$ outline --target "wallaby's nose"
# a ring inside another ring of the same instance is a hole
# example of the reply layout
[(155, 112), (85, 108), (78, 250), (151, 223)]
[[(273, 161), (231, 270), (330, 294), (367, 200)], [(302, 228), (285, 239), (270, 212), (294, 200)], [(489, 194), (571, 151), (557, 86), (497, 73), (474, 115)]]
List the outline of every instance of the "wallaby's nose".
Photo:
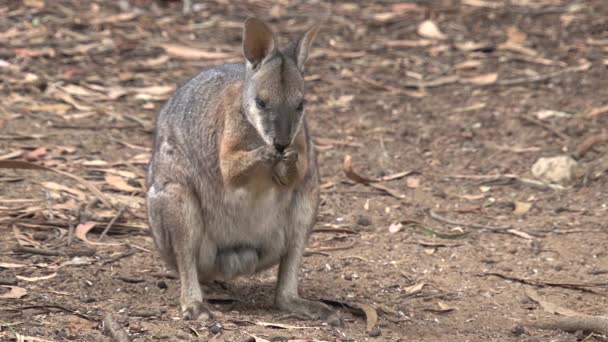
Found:
[(288, 146), (288, 144), (281, 143), (275, 142), (274, 145), (275, 149), (280, 153), (283, 153), (284, 151)]

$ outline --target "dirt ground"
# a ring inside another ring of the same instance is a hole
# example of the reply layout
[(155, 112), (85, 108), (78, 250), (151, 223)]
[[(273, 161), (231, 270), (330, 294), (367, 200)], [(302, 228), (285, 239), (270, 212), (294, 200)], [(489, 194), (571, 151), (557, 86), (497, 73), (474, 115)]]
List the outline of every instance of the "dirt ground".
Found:
[[(105, 341), (102, 321), (107, 315), (135, 341), (314, 341), (607, 341), (601, 330), (552, 328), (546, 325), (570, 315), (608, 315), (608, 129), (608, 3), (604, 1), (523, 0), (367, 1), (194, 1), (193, 12), (184, 16), (180, 2), (133, 0), (121, 9), (120, 1), (0, 1), (0, 265), (0, 341), (45, 341)], [(276, 270), (205, 288), (216, 316), (214, 322), (188, 322), (178, 319), (179, 282), (166, 274), (148, 235), (144, 207), (145, 169), (151, 150), (154, 115), (175, 88), (207, 66), (240, 60), (241, 22), (250, 14), (268, 20), (280, 35), (295, 38), (316, 19), (330, 12), (308, 64), (307, 116), (317, 148), (323, 186), (319, 218), (302, 268), (300, 291), (304, 297), (324, 300), (339, 309), (345, 324), (341, 327), (291, 317), (271, 307)], [(535, 177), (530, 169), (539, 158), (569, 155), (579, 162), (570, 181), (560, 186)], [(59, 171), (11, 169), (34, 164)], [(355, 174), (377, 181), (357, 183)]]

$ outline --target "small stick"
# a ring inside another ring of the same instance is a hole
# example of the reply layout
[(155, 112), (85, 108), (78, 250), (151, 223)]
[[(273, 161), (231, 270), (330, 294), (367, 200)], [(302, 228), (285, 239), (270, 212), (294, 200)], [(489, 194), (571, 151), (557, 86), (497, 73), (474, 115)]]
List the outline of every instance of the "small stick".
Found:
[(106, 264), (115, 262), (121, 259), (126, 258), (132, 256), (138, 252), (134, 250), (130, 250), (128, 251), (120, 254), (110, 259), (102, 261), (101, 264), (102, 265), (106, 265)]
[(105, 237), (108, 232), (118, 219), (124, 212), (126, 208), (125, 206), (121, 206), (119, 209), (118, 213), (115, 215), (107, 225), (101, 234), (99, 238), (100, 241)]
[(103, 329), (106, 334), (109, 334), (112, 341), (119, 342), (129, 342), (130, 338), (126, 332), (115, 320), (112, 314), (110, 313), (105, 316), (103, 323)]
[(567, 135), (562, 132), (558, 131), (557, 129), (538, 120), (527, 116), (520, 116), (521, 119), (530, 123), (532, 123), (541, 127), (545, 129), (554, 134), (560, 138), (564, 140), (570, 140), (571, 138)]
[(17, 246), (12, 250), (16, 253), (21, 253), (34, 254), (48, 256), (66, 256), (66, 254), (62, 252), (58, 251), (40, 248), (29, 247), (23, 246)]
[(541, 329), (547, 329), (560, 330), (568, 332), (573, 332), (581, 330), (581, 331), (597, 333), (603, 335), (608, 335), (608, 317), (585, 315), (579, 315), (581, 316), (563, 317), (558, 318), (545, 322), (536, 322), (527, 324), (530, 326)]
[(473, 223), (468, 223), (447, 218), (440, 215), (431, 210), (429, 210), (430, 217), (436, 220), (447, 224), (472, 228), (481, 229), (487, 229), (493, 231), (503, 231), (508, 230), (513, 228), (509, 226), (490, 226)]

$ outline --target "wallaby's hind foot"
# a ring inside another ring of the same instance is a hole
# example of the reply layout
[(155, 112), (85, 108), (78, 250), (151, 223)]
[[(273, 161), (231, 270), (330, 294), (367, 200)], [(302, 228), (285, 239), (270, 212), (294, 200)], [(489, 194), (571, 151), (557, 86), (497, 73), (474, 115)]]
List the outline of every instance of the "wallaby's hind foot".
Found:
[(307, 318), (312, 319), (322, 320), (333, 326), (341, 326), (342, 322), (337, 312), (326, 305), (320, 302), (308, 300), (297, 297), (295, 298), (277, 298), (275, 301), (275, 305), (278, 309), (298, 315), (301, 315)]
[(213, 315), (211, 311), (206, 304), (201, 301), (196, 301), (189, 303), (182, 307), (182, 318), (185, 320), (197, 320), (206, 321), (212, 319)]

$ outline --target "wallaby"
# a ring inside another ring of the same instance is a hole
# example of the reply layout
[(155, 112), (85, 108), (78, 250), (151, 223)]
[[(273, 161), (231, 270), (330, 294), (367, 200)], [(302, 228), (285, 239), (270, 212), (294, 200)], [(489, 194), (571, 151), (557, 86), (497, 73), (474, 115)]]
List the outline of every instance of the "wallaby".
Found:
[(249, 275), (279, 264), (275, 304), (280, 309), (312, 318), (337, 319), (329, 307), (321, 303), (300, 298), (298, 294), (298, 273), (307, 241), (315, 221), (319, 202), (319, 183), (316, 157), (304, 117), (304, 65), (319, 25), (311, 27), (298, 41), (279, 51), (271, 28), (259, 19), (249, 18), (244, 22), (243, 39), (244, 64), (227, 64), (204, 71), (181, 87), (161, 110), (157, 118), (153, 156), (149, 167), (147, 203), (149, 223), (156, 246), (167, 265), (178, 272), (181, 285), (180, 303), (184, 319), (208, 319), (213, 315), (204, 303), (199, 281), (228, 280), (240, 275)]

